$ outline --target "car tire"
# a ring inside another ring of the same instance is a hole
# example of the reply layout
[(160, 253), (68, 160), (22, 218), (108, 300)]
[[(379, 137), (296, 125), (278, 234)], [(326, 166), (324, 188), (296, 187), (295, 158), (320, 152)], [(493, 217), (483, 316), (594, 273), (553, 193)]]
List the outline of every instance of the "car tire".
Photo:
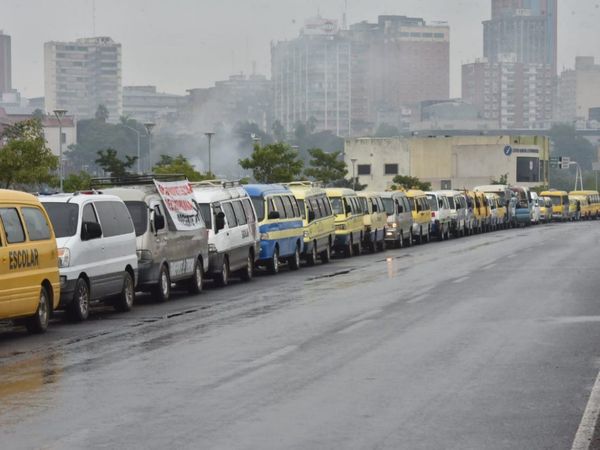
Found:
[(88, 284), (83, 278), (79, 278), (76, 283), (72, 301), (68, 305), (66, 309), (68, 318), (72, 321), (77, 322), (85, 321), (89, 317), (90, 301), (90, 290)]
[(163, 264), (160, 269), (159, 274), (158, 284), (153, 288), (152, 293), (155, 300), (160, 303), (166, 302), (169, 300), (171, 293), (171, 281), (169, 271), (167, 266)]
[(254, 257), (252, 252), (250, 251), (248, 254), (247, 258), (246, 267), (241, 270), (240, 273), (240, 277), (243, 281), (248, 282), (252, 280), (254, 276)]
[(279, 252), (278, 247), (275, 247), (273, 254), (267, 265), (268, 269), (271, 274), (275, 274), (279, 273), (280, 269)]
[(51, 310), (50, 297), (45, 287), (40, 287), (40, 296), (38, 306), (34, 315), (26, 319), (25, 326), (28, 331), (33, 334), (40, 334), (45, 332), (48, 327)]
[(123, 281), (122, 291), (116, 299), (113, 305), (115, 310), (121, 312), (127, 312), (131, 310), (133, 306), (135, 295), (134, 281), (131, 275), (128, 271), (125, 271)]
[(202, 260), (198, 259), (194, 268), (194, 272), (192, 277), (188, 281), (188, 292), (193, 295), (199, 294), (203, 291), (204, 277), (204, 270)]
[(229, 263), (228, 259), (226, 255), (224, 255), (222, 265), (220, 271), (215, 275), (215, 280), (218, 286), (223, 287), (228, 286), (230, 279), (230, 270)]
[(300, 250), (298, 245), (296, 245), (295, 250), (293, 256), (289, 258), (288, 262), (290, 270), (294, 271), (300, 269), (301, 262), (300, 259)]
[(419, 245), (423, 245), (424, 243), (424, 237), (422, 228), (421, 226), (419, 233), (418, 239), (418, 243)]
[(344, 257), (349, 258), (353, 257), (354, 255), (354, 246), (352, 237), (351, 236), (350, 241), (348, 244), (347, 243), (344, 249)]
[(319, 256), (320, 256), (321, 263), (324, 264), (329, 263), (331, 259), (331, 249), (330, 245), (327, 245), (326, 250), (322, 251)]
[(413, 245), (413, 241), (414, 237), (413, 238), (412, 228), (409, 233), (409, 237), (406, 244), (407, 247), (411, 247)]
[(397, 248), (401, 248), (400, 249), (404, 247), (404, 239), (403, 232), (401, 231), (399, 236), (399, 240), (397, 242)]
[(316, 263), (318, 255), (317, 249), (317, 245), (316, 241), (313, 241), (312, 246), (310, 253), (308, 253), (306, 257), (306, 261), (309, 266), (314, 266)]

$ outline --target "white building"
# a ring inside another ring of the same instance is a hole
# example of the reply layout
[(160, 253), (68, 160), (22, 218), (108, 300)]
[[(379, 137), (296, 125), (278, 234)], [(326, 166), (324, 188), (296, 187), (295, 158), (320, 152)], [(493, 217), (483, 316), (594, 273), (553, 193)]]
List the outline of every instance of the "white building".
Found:
[(576, 57), (575, 68), (563, 71), (560, 77), (559, 84), (558, 115), (558, 119), (562, 122), (572, 123), (578, 121), (586, 122), (590, 119), (589, 114), (589, 110), (593, 108), (600, 107), (600, 65), (595, 64), (594, 57), (585, 57)]
[(81, 38), (73, 42), (48, 42), (44, 44), (45, 64), (45, 103), (47, 111), (52, 111), (56, 109), (65, 109), (79, 119), (93, 118), (99, 105), (103, 105), (109, 110), (109, 120), (116, 122), (122, 114), (122, 85), (121, 44), (114, 42), (110, 37)]

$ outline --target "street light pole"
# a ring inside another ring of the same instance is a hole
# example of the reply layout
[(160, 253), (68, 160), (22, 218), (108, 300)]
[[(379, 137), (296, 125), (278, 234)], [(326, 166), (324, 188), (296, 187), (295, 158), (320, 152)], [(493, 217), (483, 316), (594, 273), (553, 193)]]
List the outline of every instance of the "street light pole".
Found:
[(62, 109), (56, 109), (53, 111), (58, 121), (59, 127), (59, 175), (60, 191), (63, 192), (64, 180), (64, 167), (63, 163), (62, 138), (62, 120), (65, 116), (68, 110)]
[(212, 164), (211, 149), (211, 145), (212, 137), (216, 134), (213, 132), (206, 132), (204, 133), (208, 140), (208, 173), (212, 175)]
[(152, 172), (151, 155), (152, 146), (151, 141), (152, 135), (152, 131), (155, 126), (155, 123), (151, 122), (147, 122), (143, 124), (146, 129), (147, 134), (148, 138), (148, 172)]
[(140, 164), (141, 153), (140, 148), (140, 141), (141, 133), (136, 129), (127, 125), (121, 124), (124, 127), (133, 131), (137, 134), (137, 173), (141, 175)]
[(357, 161), (357, 159), (356, 158), (352, 158), (351, 161), (352, 165), (353, 181), (353, 190), (356, 190), (356, 182), (355, 169), (355, 165)]

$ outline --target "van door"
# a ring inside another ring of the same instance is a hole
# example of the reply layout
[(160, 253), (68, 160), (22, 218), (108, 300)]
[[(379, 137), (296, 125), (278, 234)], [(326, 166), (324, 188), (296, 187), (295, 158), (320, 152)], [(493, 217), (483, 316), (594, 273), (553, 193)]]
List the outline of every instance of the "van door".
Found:
[(0, 317), (9, 317), (9, 308), (12, 297), (10, 292), (12, 288), (11, 280), (9, 279), (10, 267), (9, 253), (1, 219), (0, 220)]
[(232, 244), (235, 250), (234, 251), (235, 264), (236, 268), (242, 268), (246, 266), (248, 254), (248, 250), (251, 244), (251, 241), (247, 217), (242, 204), (240, 200), (235, 200), (231, 202), (237, 226), (231, 236)]
[(90, 297), (93, 299), (98, 299), (110, 294), (111, 290), (111, 274), (106, 273), (109, 267), (106, 261), (106, 254), (104, 232), (103, 224), (99, 221), (98, 214), (91, 202), (84, 205), (82, 211), (82, 216), (79, 235), (82, 236), (83, 224), (87, 222), (98, 224), (102, 229), (103, 233), (101, 237), (88, 240), (81, 240), (79, 243), (80, 247), (73, 261), (76, 266), (80, 267), (80, 271), (86, 273), (90, 281)]

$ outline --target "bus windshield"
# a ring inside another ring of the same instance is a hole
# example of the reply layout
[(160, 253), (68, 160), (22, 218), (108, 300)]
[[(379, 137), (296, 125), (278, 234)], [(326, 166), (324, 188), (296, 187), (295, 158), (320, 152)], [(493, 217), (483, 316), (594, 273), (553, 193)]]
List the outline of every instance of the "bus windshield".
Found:
[(382, 198), (382, 199), (387, 215), (390, 216), (394, 214), (394, 203), (392, 198)]
[(333, 197), (331, 199), (330, 198), (331, 204), (334, 214), (338, 215), (340, 214), (344, 214), (344, 210), (343, 205), (341, 198), (337, 197)]

